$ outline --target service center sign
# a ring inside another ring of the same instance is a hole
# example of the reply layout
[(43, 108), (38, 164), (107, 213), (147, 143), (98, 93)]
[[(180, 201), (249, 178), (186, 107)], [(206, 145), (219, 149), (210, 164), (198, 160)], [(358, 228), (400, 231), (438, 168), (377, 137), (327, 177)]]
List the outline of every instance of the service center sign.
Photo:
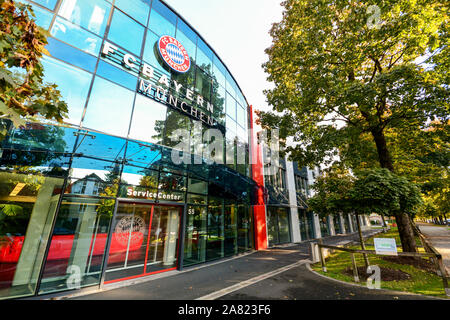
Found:
[(180, 73), (186, 73), (190, 68), (190, 58), (187, 51), (181, 43), (176, 39), (170, 36), (163, 36), (159, 39), (158, 46), (159, 52), (162, 58), (170, 68)]

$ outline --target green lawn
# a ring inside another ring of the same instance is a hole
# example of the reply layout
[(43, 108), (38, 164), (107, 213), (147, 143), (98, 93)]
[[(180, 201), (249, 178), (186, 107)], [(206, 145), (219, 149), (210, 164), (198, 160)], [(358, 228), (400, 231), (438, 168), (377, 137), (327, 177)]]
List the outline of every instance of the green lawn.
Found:
[[(400, 264), (387, 261), (376, 255), (368, 255), (370, 265), (374, 265), (391, 269), (403, 271), (411, 275), (411, 279), (400, 281), (381, 281), (381, 288), (386, 289), (441, 297), (447, 299), (443, 286), (442, 278), (431, 272), (406, 264)], [(344, 270), (351, 267), (351, 257), (350, 253), (344, 252), (337, 252), (326, 259), (327, 273), (323, 272), (321, 266), (321, 262), (311, 265), (312, 269), (324, 275), (343, 281), (354, 283), (353, 276), (344, 274)], [(384, 234), (378, 234), (376, 238), (396, 238), (397, 244), (400, 247), (400, 239), (396, 228), (391, 228), (391, 230)], [(359, 254), (355, 254), (355, 259), (358, 267), (364, 265), (363, 255)], [(365, 240), (367, 250), (374, 250), (373, 243), (373, 238)], [(360, 249), (360, 246), (353, 246), (350, 248)], [(362, 281), (358, 284), (365, 285), (366, 283)], [(420, 246), (420, 240), (417, 238), (418, 243)]]

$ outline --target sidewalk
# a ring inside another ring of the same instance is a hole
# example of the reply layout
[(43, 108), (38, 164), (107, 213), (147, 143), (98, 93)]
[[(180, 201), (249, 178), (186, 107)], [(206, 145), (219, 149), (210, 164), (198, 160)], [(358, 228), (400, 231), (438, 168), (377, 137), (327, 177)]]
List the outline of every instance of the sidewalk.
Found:
[(448, 227), (438, 226), (428, 225), (430, 224), (417, 223), (418, 226), (421, 232), (429, 239), (432, 244), (436, 249), (442, 256), (444, 265), (445, 265), (448, 274), (450, 274), (450, 231)]
[[(310, 271), (307, 267), (310, 255), (310, 241), (277, 247), (229, 260), (187, 269), (181, 272), (175, 272), (165, 277), (137, 284), (72, 298), (76, 300), (183, 300), (206, 299), (287, 299), (291, 300), (300, 299), (400, 299), (426, 299), (422, 296), (401, 294), (382, 290), (370, 290), (364, 287), (348, 285), (325, 278)], [(324, 244), (338, 245), (351, 240), (358, 240), (358, 234), (323, 237)], [(378, 229), (364, 232), (365, 237), (380, 232)]]

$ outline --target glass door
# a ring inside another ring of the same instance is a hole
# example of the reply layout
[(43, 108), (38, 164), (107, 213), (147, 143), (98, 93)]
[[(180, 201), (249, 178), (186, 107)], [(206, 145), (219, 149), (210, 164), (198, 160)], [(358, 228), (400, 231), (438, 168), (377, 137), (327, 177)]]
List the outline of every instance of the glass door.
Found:
[(120, 203), (116, 215), (111, 242), (105, 279), (105, 283), (119, 281), (151, 274), (157, 272), (172, 270), (176, 268), (177, 262), (177, 257), (181, 207), (157, 206), (153, 205), (129, 203)]

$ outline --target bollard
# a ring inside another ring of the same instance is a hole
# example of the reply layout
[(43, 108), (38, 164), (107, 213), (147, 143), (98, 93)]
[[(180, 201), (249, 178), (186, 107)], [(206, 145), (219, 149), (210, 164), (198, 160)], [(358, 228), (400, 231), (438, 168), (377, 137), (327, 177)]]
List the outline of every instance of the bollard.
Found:
[(358, 273), (357, 268), (357, 267), (354, 255), (355, 254), (351, 253), (352, 262), (354, 278), (354, 281), (358, 283), (360, 282)]

